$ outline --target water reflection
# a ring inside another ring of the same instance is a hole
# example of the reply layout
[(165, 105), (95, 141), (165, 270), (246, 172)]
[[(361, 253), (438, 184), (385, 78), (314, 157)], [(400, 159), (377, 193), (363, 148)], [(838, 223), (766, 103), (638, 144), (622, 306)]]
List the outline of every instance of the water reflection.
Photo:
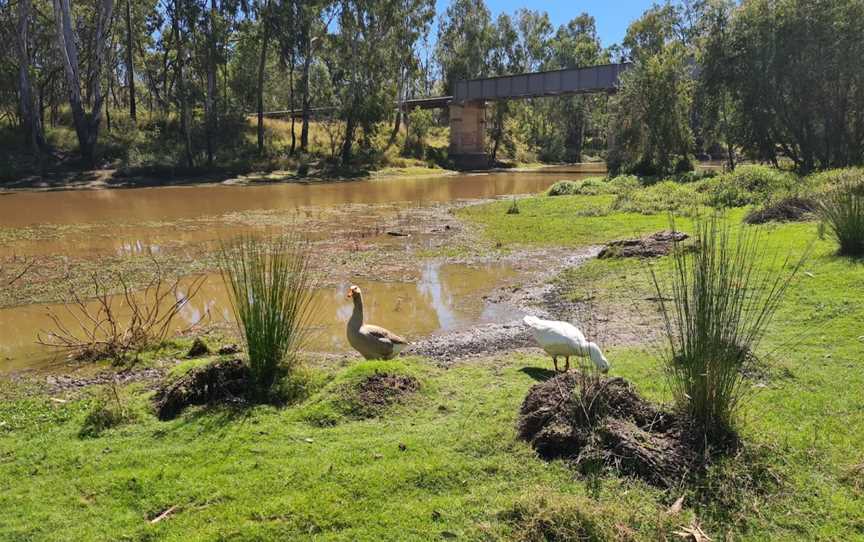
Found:
[[(473, 266), (429, 262), (422, 265), (418, 282), (382, 282), (360, 278), (355, 281), (364, 290), (364, 305), (367, 322), (384, 326), (412, 340), (437, 332), (466, 328), (473, 325), (518, 317), (514, 309), (484, 302), (483, 297), (494, 289), (519, 277), (517, 271), (506, 265)], [(75, 329), (75, 309), (62, 305), (32, 305), (0, 309), (0, 372), (48, 366), (52, 360), (52, 351), (36, 343), (38, 333), (54, 329), (49, 313), (55, 314), (65, 326)], [(308, 347), (312, 351), (343, 352), (350, 348), (345, 337), (345, 325), (354, 306), (345, 296), (350, 283), (344, 282), (334, 287), (318, 289), (314, 295), (313, 330)], [(207, 277), (197, 296), (183, 307), (175, 324), (181, 330), (199, 322), (223, 323), (233, 321), (232, 311), (220, 275), (213, 274)], [(118, 297), (112, 301), (120, 309), (121, 319), (130, 317), (123, 300)], [(175, 299), (183, 299), (188, 293), (181, 287)]]

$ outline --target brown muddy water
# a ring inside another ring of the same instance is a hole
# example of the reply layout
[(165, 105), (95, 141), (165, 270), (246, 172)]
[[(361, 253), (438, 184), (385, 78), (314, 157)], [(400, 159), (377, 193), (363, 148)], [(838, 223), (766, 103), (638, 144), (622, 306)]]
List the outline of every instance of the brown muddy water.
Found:
[[(338, 217), (339, 228), (374, 228), (377, 220), (425, 205), (543, 191), (556, 181), (602, 174), (602, 166), (588, 165), (520, 172), (466, 174), (418, 178), (396, 178), (330, 183), (250, 185), (246, 186), (214, 185), (85, 191), (1, 193), (0, 202), (1, 259), (16, 256), (50, 256), (99, 258), (103, 253), (117, 256), (159, 252), (163, 246), (191, 246), (242, 233), (278, 231), (285, 226), (274, 226), (266, 220), (270, 213), (296, 213), (298, 221), (315, 224), (312, 237), (326, 241), (335, 226), (333, 215)], [(518, 317), (514, 308), (485, 301), (484, 297), (503, 285), (518, 282), (521, 271), (503, 264), (467, 265), (420, 259), (407, 281), (355, 280), (364, 289), (368, 321), (415, 339), (439, 332), (462, 329), (481, 323), (506, 321)], [(0, 308), (0, 373), (20, 370), (50, 368), (62, 363), (62, 355), (36, 343), (37, 335), (53, 329), (50, 312), (71, 326), (76, 318), (64, 306), (39, 304)], [(323, 352), (343, 352), (348, 350), (343, 330), (352, 308), (345, 296), (349, 278), (342, 278), (315, 293), (314, 331), (308, 349)], [(206, 316), (213, 324), (231, 320), (231, 311), (219, 275), (210, 275), (199, 294), (185, 307), (176, 327), (184, 328)], [(399, 241), (378, 234), (365, 242), (383, 245)]]
[[(522, 316), (517, 309), (503, 304), (487, 303), (482, 299), (495, 288), (504, 285), (518, 277), (518, 272), (508, 265), (476, 265), (452, 264), (430, 261), (422, 263), (420, 277), (416, 282), (381, 282), (365, 280), (350, 281), (359, 285), (364, 291), (364, 311), (367, 322), (381, 325), (404, 335), (410, 340), (434, 333), (463, 329), (471, 325), (511, 320)], [(32, 369), (55, 369), (66, 365), (65, 352), (43, 346), (36, 342), (37, 335), (44, 337), (55, 327), (52, 315), (59, 319), (62, 325), (74, 332), (81, 331), (78, 322), (87, 320), (76, 306), (54, 305), (31, 305), (0, 309), (0, 373)], [(353, 304), (346, 296), (350, 282), (346, 281), (334, 287), (316, 289), (314, 293), (310, 335), (305, 348), (312, 351), (335, 353), (348, 352), (350, 348), (345, 337), (345, 325), (353, 310)], [(198, 294), (184, 305), (174, 323), (174, 332), (179, 333), (197, 324), (223, 324), (233, 321), (232, 309), (220, 275), (208, 275)], [(121, 296), (113, 296), (111, 301), (121, 317), (128, 319), (129, 312)], [(95, 313), (97, 306), (95, 301), (88, 304), (88, 309)], [(175, 301), (171, 299), (164, 304), (169, 305)]]

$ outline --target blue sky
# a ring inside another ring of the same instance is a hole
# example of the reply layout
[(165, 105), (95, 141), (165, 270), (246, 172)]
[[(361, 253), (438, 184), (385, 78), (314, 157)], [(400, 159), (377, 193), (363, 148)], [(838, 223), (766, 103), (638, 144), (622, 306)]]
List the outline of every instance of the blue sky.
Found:
[[(656, 1), (649, 0), (576, 0), (547, 2), (524, 0), (485, 0), (494, 17), (503, 12), (511, 14), (523, 7), (534, 10), (547, 12), (555, 28), (584, 12), (594, 16), (603, 46), (608, 46), (614, 43), (620, 43), (630, 22), (637, 18)], [(451, 0), (436, 0), (437, 13), (441, 15), (449, 4)]]

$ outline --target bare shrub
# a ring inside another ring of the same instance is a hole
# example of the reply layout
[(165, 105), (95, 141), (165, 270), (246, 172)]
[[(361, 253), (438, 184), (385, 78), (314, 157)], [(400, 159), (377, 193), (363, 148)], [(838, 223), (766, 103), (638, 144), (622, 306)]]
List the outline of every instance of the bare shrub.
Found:
[[(83, 360), (109, 359), (118, 364), (125, 362), (148, 347), (163, 342), (172, 330), (172, 325), (180, 312), (198, 292), (205, 281), (205, 277), (194, 278), (185, 287), (181, 278), (169, 278), (159, 268), (156, 274), (143, 290), (136, 291), (125, 276), (118, 272), (107, 277), (94, 273), (91, 278), (94, 298), (84, 298), (70, 286), (69, 297), (60, 310), (49, 309), (49, 318), (53, 321), (54, 329), (38, 336), (37, 343), (66, 352), (71, 359)], [(111, 293), (119, 290), (119, 294)]]
[(11, 286), (26, 275), (29, 270), (35, 265), (35, 261), (30, 259), (13, 257), (12, 262), (13, 266), (0, 266), (0, 285), (7, 287)]

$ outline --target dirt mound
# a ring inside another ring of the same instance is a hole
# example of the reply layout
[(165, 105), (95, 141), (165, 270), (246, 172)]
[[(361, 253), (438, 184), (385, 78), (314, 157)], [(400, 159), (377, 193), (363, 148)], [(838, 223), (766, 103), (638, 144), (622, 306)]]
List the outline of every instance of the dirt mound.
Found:
[(640, 238), (626, 239), (613, 241), (607, 244), (598, 254), (598, 258), (653, 257), (666, 255), (672, 250), (676, 243), (687, 239), (689, 235), (676, 231), (665, 230)]
[(354, 390), (352, 400), (356, 413), (368, 416), (375, 416), (389, 406), (399, 401), (405, 396), (415, 392), (419, 389), (419, 382), (412, 376), (380, 373), (368, 377), (359, 384)]
[(564, 373), (532, 387), (522, 405), (518, 425), (519, 436), (528, 442), (545, 459), (564, 458), (573, 460), (578, 466), (587, 468), (598, 463), (615, 469), (624, 474), (638, 477), (660, 487), (671, 487), (697, 470), (700, 456), (686, 427), (672, 414), (641, 398), (625, 379), (585, 377), (579, 373)]
[(250, 376), (249, 367), (241, 360), (222, 361), (193, 369), (178, 379), (162, 386), (155, 395), (154, 402), (159, 419), (164, 421), (176, 418), (187, 406), (235, 402), (241, 401), (247, 389)]
[(812, 213), (817, 209), (817, 203), (813, 200), (808, 198), (790, 197), (756, 210), (751, 211), (745, 218), (744, 221), (749, 224), (762, 224), (773, 221), (800, 221), (807, 220)]
[(211, 350), (204, 340), (200, 337), (196, 337), (187, 354), (186, 358), (192, 358), (199, 357), (210, 354)]

